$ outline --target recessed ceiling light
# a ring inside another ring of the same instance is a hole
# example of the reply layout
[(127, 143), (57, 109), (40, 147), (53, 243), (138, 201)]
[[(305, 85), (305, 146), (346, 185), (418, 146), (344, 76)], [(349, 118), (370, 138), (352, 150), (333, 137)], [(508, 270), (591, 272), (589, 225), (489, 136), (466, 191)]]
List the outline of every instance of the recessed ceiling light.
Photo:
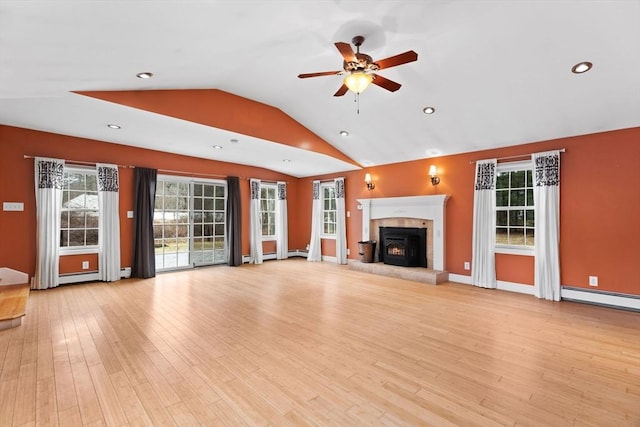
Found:
[(283, 162), (288, 163), (292, 162), (291, 161), (290, 159), (283, 159)]
[(349, 132), (348, 132), (344, 130), (342, 130), (341, 132), (340, 130), (340, 135), (344, 137), (349, 136)]
[(110, 124), (112, 123), (108, 124), (107, 123), (107, 127), (111, 129), (121, 129), (121, 126), (120, 126), (116, 124)]
[(426, 114), (433, 114), (435, 112), (435, 108), (433, 107), (426, 107), (421, 111)]
[(136, 78), (137, 77), (141, 79), (148, 79), (152, 77), (153, 75), (153, 73), (149, 72), (143, 72), (136, 74)]
[(588, 71), (593, 67), (592, 63), (587, 61), (583, 61), (575, 65), (571, 69), (573, 73), (578, 74), (584, 73)]
[(230, 142), (236, 144), (234, 143), (238, 143), (238, 140), (236, 139), (231, 139)]
[(221, 149), (224, 148), (220, 145), (213, 145), (212, 148), (217, 149)]

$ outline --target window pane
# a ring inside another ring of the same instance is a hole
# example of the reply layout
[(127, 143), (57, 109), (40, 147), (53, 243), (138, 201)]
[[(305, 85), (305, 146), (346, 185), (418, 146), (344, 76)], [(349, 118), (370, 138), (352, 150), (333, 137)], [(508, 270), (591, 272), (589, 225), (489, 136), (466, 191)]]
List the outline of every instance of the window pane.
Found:
[(525, 186), (526, 173), (523, 169), (522, 171), (519, 171), (511, 172), (511, 188), (524, 188)]
[(202, 236), (203, 234), (203, 228), (201, 224), (199, 224), (193, 226), (193, 235), (197, 237)]
[(497, 211), (496, 214), (496, 225), (499, 226), (506, 226), (508, 225), (507, 220), (507, 211)]
[(215, 210), (219, 210), (221, 211), (225, 210), (224, 201), (225, 203), (224, 199), (215, 199)]
[(176, 183), (169, 182), (165, 182), (164, 190), (164, 194), (167, 195), (172, 195), (176, 196), (177, 194), (177, 190), (178, 184)]
[(509, 228), (509, 244), (516, 245), (524, 245), (524, 229), (522, 228)]
[(188, 211), (180, 211), (182, 212), (177, 212), (177, 222), (181, 224), (187, 224), (189, 221), (189, 215)]
[(98, 245), (98, 230), (96, 229), (87, 229), (86, 234), (86, 245)]
[(225, 190), (224, 186), (216, 186), (215, 189), (215, 196), (217, 197), (224, 198), (224, 190)]
[(194, 196), (202, 196), (203, 191), (202, 188), (202, 184), (194, 184)]
[(201, 212), (194, 212), (193, 217), (193, 222), (196, 223), (202, 223), (203, 221), (203, 213)]
[(175, 210), (177, 206), (177, 200), (176, 196), (165, 196), (164, 199), (164, 209), (168, 209)]
[(86, 230), (83, 229), (79, 230), (70, 230), (69, 233), (69, 246), (84, 246), (85, 244), (85, 231)]
[(85, 178), (84, 174), (78, 173), (71, 173), (70, 172), (68, 181), (69, 185), (69, 188), (73, 190), (85, 190)]
[(507, 173), (499, 173), (497, 174), (496, 183), (496, 188), (499, 189), (509, 188), (509, 174)]
[(525, 215), (526, 213), (525, 225), (528, 227), (534, 227), (535, 225), (535, 211), (533, 210), (526, 210)]
[(69, 212), (67, 211), (63, 211), (61, 214), (61, 228), (68, 228), (69, 224)]
[(202, 210), (203, 204), (203, 202), (201, 198), (194, 198), (194, 210)]
[(214, 195), (214, 187), (210, 185), (205, 185), (203, 189), (204, 191), (204, 196), (207, 197), (213, 197)]
[(214, 214), (211, 212), (204, 212), (203, 218), (203, 222), (210, 223), (214, 222)]
[(224, 224), (215, 224), (214, 227), (214, 231), (216, 236), (223, 236), (224, 234)]
[(178, 197), (177, 202), (177, 209), (186, 210), (190, 209), (189, 208), (189, 199), (190, 198), (181, 196), (182, 197)]
[(184, 196), (189, 196), (189, 188), (190, 188), (188, 183), (179, 183), (178, 190), (178, 191), (179, 196), (186, 197)]
[(497, 228), (496, 231), (496, 243), (499, 244), (507, 244), (508, 242), (508, 229), (506, 228)]
[(85, 212), (83, 211), (70, 211), (69, 214), (69, 227), (72, 228), (84, 228), (85, 226)]
[(527, 187), (532, 187), (532, 171), (530, 170), (528, 170), (526, 171)]
[(507, 190), (499, 190), (497, 191), (496, 192), (496, 206), (508, 206), (508, 199), (509, 191)]
[(163, 234), (163, 227), (160, 225), (154, 225), (153, 227), (154, 233), (154, 237), (155, 239), (162, 238)]
[(528, 189), (526, 190), (527, 194), (527, 206), (534, 206), (533, 190), (532, 189)]
[(528, 246), (534, 246), (535, 244), (535, 230), (533, 229), (526, 229), (526, 243), (524, 243)]
[(86, 186), (86, 190), (91, 191), (97, 191), (97, 179), (96, 175), (92, 174), (87, 174), (86, 176), (85, 174)]
[(509, 213), (509, 225), (510, 227), (517, 226), (523, 226), (524, 224), (524, 211), (522, 210), (511, 210)]
[(204, 210), (208, 210), (210, 211), (214, 209), (214, 206), (213, 199), (204, 199), (203, 201), (204, 203), (203, 208)]
[(69, 237), (69, 231), (67, 230), (61, 230), (61, 247), (68, 247), (69, 245), (68, 239)]
[(164, 200), (162, 195), (156, 195), (155, 199), (154, 208), (157, 210), (159, 210), (163, 208), (163, 200)]
[(92, 228), (97, 228), (99, 225), (99, 214), (96, 212), (87, 212), (86, 217), (86, 226)]
[(510, 193), (510, 206), (525, 206), (525, 190), (511, 190)]
[(214, 218), (215, 222), (224, 222), (224, 212), (215, 211), (215, 216)]
[(85, 201), (85, 191), (69, 191), (69, 199), (65, 207), (72, 209), (81, 209), (86, 206)]

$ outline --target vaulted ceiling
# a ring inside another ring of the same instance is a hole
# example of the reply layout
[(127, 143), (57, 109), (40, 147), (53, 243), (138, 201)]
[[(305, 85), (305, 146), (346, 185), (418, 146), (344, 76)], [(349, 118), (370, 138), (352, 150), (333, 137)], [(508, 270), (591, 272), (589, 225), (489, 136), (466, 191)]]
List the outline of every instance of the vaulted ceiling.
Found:
[[(259, 166), (300, 177), (624, 128), (640, 126), (640, 0), (473, 1), (321, 0), (162, 1), (125, 0), (3, 0), (0, 4), (0, 124), (9, 125), (231, 162)], [(403, 86), (393, 93), (372, 84), (357, 100), (353, 94), (333, 97), (344, 77), (335, 75), (299, 80), (297, 74), (342, 69), (342, 58), (333, 43), (348, 42), (357, 34), (366, 37), (361, 50), (377, 60), (410, 50), (418, 52), (418, 61), (378, 72)], [(582, 60), (593, 62), (593, 69), (583, 74), (572, 74), (571, 67)], [(150, 80), (135, 77), (141, 71), (154, 73)], [(432, 115), (422, 113), (427, 105), (436, 108)], [(118, 124), (120, 129), (107, 128), (107, 124)]]

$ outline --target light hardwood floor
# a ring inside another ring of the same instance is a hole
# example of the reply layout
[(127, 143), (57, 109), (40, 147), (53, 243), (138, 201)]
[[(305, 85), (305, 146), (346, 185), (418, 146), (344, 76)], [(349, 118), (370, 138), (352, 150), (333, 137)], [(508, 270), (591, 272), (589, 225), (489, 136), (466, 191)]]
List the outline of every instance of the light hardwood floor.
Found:
[(0, 425), (234, 425), (423, 425), (640, 426), (640, 314), (568, 302), (546, 302), (529, 296), (456, 284), (427, 285), (352, 271), (343, 266), (295, 259), (233, 268), (224, 266), (158, 275), (155, 279), (66, 286), (44, 291), (32, 291), (22, 326), (0, 332)]

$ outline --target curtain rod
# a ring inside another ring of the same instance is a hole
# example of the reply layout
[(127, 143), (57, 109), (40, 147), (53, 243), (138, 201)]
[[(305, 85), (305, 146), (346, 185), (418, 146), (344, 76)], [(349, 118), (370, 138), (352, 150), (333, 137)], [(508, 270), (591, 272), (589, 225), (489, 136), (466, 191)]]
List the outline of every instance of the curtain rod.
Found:
[[(95, 166), (98, 162), (77, 161), (75, 160), (66, 160), (65, 158), (65, 163), (75, 164), (84, 165)], [(24, 155), (24, 159), (34, 159), (38, 156)], [(133, 166), (123, 165), (117, 165), (118, 167), (123, 168), (133, 168)]]
[[(520, 158), (529, 157), (535, 153), (528, 153), (530, 154), (525, 154), (510, 156), (508, 156), (496, 158), (497, 161), (504, 160)], [(556, 150), (563, 154), (567, 150), (564, 148)], [(468, 163), (473, 164), (480, 160), (476, 160), (475, 161), (471, 161)], [(547, 150), (550, 151), (554, 151), (552, 150)]]

